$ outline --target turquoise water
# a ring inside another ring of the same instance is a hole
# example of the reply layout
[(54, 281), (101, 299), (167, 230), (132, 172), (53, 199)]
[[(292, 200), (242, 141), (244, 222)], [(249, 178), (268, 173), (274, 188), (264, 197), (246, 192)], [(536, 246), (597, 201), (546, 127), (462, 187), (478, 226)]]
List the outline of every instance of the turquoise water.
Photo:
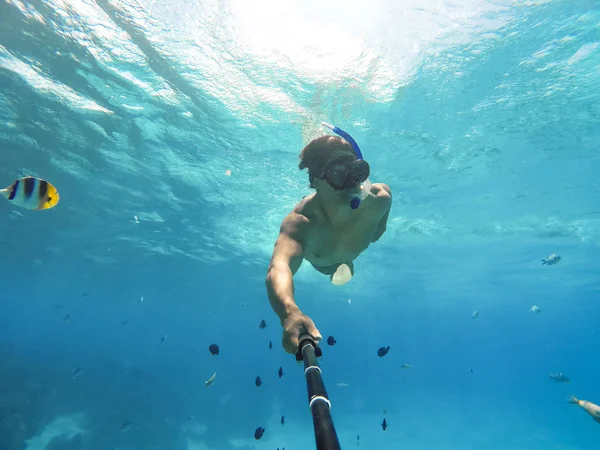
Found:
[[(340, 288), (305, 264), (295, 277), (297, 302), (325, 336), (334, 335), (338, 344), (325, 347), (321, 363), (342, 448), (435, 450), (579, 450), (595, 448), (600, 425), (566, 399), (570, 394), (600, 404), (599, 328), (600, 160), (600, 3), (593, 1), (417, 1), (331, 2), (155, 1), (0, 1), (0, 185), (24, 175), (40, 176), (54, 183), (61, 193), (61, 204), (49, 211), (31, 212), (0, 202), (0, 289), (0, 450), (119, 450), (312, 449), (315, 445), (302, 368), (281, 347), (281, 329), (265, 295), (264, 276), (281, 220), (309, 189), (307, 175), (297, 169), (299, 149), (322, 132), (320, 120), (331, 122), (353, 134), (371, 165), (371, 181), (388, 183), (395, 196), (386, 234), (356, 260), (356, 277)], [(551, 372), (564, 372), (572, 381), (564, 385), (547, 379)], [(563, 256), (556, 266), (540, 264), (551, 252)], [(252, 436), (259, 425), (267, 429), (261, 441)], [(392, 347), (385, 358), (376, 357), (378, 347)], [(220, 345), (220, 356), (208, 353), (212, 342)], [(203, 383), (216, 371), (216, 382), (207, 389)]]

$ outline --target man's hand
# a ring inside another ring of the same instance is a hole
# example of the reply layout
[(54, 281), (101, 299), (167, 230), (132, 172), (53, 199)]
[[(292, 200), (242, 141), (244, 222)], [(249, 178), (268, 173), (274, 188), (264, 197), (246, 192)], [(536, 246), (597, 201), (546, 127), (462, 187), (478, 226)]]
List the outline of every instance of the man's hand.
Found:
[(298, 311), (291, 314), (283, 321), (283, 334), (282, 343), (286, 352), (294, 354), (298, 351), (299, 341), (299, 337), (306, 334), (310, 335), (316, 343), (323, 338), (314, 323), (309, 317)]

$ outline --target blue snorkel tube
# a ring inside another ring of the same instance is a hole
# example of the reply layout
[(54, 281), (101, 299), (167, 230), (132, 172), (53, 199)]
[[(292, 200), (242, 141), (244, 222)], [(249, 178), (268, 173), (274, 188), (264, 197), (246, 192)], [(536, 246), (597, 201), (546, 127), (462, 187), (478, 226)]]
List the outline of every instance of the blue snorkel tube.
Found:
[(363, 159), (362, 154), (358, 145), (354, 139), (345, 131), (331, 124), (322, 121), (321, 123), (324, 127), (328, 128), (334, 132), (348, 141), (352, 146), (355, 152), (358, 159)]
[[(358, 159), (363, 161), (363, 157), (360, 149), (356, 141), (346, 132), (340, 128), (326, 122), (322, 121), (321, 124), (335, 133), (342, 137), (351, 144)], [(362, 200), (362, 198), (358, 196), (353, 196), (350, 201), (350, 208), (354, 210), (359, 207)], [(370, 183), (368, 179), (364, 182), (367, 183), (368, 189), (370, 192)]]

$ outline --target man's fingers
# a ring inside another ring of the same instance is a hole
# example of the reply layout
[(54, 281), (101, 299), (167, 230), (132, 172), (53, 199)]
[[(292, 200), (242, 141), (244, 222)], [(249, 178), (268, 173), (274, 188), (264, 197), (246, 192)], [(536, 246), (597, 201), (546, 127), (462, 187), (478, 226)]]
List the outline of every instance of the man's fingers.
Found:
[(306, 328), (308, 328), (307, 331), (310, 336), (316, 341), (318, 341), (322, 339), (322, 337), (320, 333), (316, 327), (313, 325), (311, 325)]
[(283, 346), (287, 353), (295, 354), (298, 350), (300, 337), (306, 335), (310, 336), (315, 342), (322, 340), (322, 336), (310, 319), (305, 318), (295, 322), (295, 323), (287, 325), (287, 330), (284, 331), (283, 338)]
[(287, 334), (284, 333), (283, 342), (283, 346), (286, 351), (287, 352), (291, 354), (295, 354), (297, 351), (299, 343), (298, 339), (298, 335), (297, 333), (293, 333)]

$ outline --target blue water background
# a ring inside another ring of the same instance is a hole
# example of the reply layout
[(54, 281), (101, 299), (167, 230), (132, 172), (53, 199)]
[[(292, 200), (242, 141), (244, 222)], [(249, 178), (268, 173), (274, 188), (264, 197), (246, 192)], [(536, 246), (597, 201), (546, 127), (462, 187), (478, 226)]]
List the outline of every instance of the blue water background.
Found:
[[(325, 336), (334, 335), (339, 343), (325, 349), (321, 363), (342, 448), (584, 450), (597, 446), (600, 425), (566, 400), (571, 394), (600, 404), (599, 322), (600, 164), (600, 5), (595, 1), (463, 2), (413, 2), (403, 7), (391, 2), (329, 4), (257, 2), (256, 7), (237, 2), (4, 1), (0, 2), (0, 179), (6, 185), (23, 175), (41, 176), (58, 186), (62, 202), (51, 211), (29, 212), (0, 203), (0, 449), (169, 450), (315, 448), (302, 368), (280, 347), (281, 329), (265, 295), (264, 275), (281, 219), (309, 189), (306, 174), (297, 170), (299, 149), (321, 132), (320, 120), (331, 121), (354, 135), (371, 165), (372, 181), (388, 183), (394, 193), (387, 233), (356, 261), (356, 278), (339, 288), (305, 264), (295, 278), (297, 302)], [(61, 416), (79, 430), (47, 441), (39, 438)], [(307, 31), (277, 40), (251, 40), (270, 28)], [(550, 372), (564, 372), (572, 382), (560, 385), (547, 379)], [(540, 260), (555, 252), (563, 257), (559, 265), (543, 266)], [(261, 22), (243, 39), (239, 27)], [(267, 429), (260, 442), (252, 436), (259, 425)], [(206, 389), (203, 382), (217, 371), (216, 384)], [(208, 354), (212, 342), (220, 344), (220, 356)], [(388, 356), (377, 358), (378, 347), (390, 345)], [(291, 51), (306, 44), (304, 60)], [(379, 424), (385, 416), (390, 426), (384, 433)]]

